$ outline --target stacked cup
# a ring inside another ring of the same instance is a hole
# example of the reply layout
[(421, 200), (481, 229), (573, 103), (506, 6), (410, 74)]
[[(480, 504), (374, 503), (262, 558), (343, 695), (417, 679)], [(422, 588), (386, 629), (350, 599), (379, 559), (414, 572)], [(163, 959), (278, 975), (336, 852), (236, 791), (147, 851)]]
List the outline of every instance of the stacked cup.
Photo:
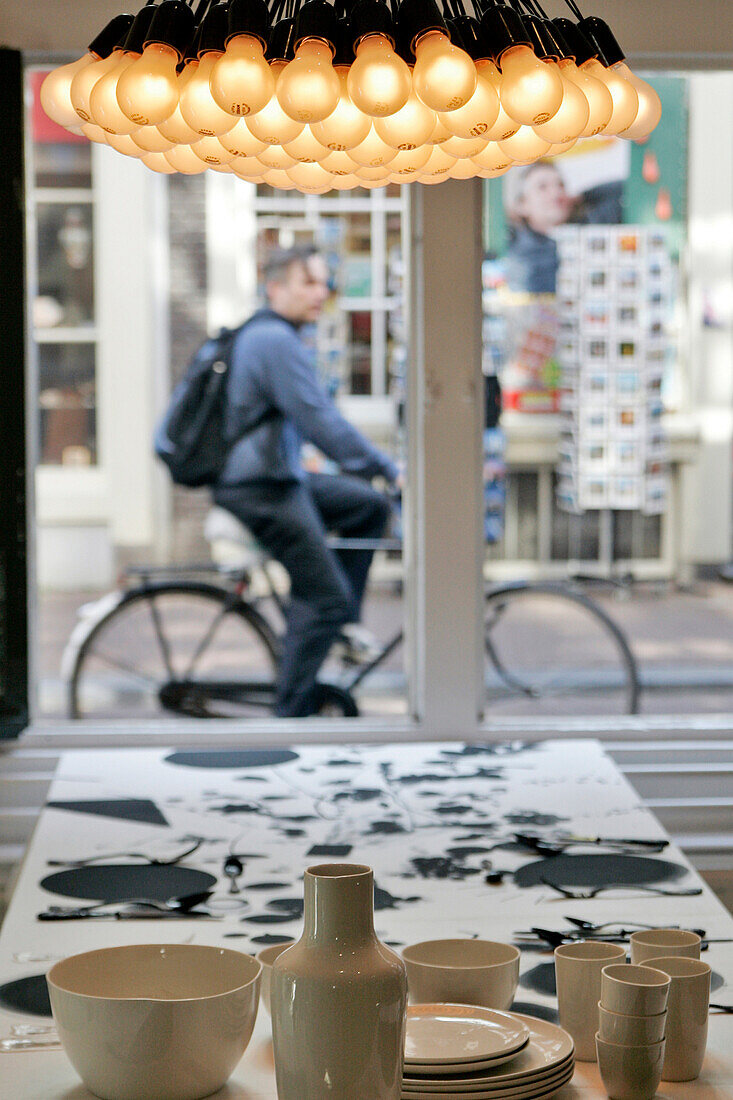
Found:
[(599, 1004), (599, 1029), (595, 1038), (600, 1073), (609, 1096), (614, 1100), (650, 1100), (655, 1095), (661, 1079), (665, 1050), (665, 1030), (668, 1000), (671, 981), (669, 975), (648, 966), (621, 963), (604, 966), (601, 977), (601, 996)]
[(655, 929), (633, 933), (630, 938), (632, 962), (655, 968), (671, 977), (665, 1029), (665, 1052), (661, 1078), (666, 1081), (686, 1081), (698, 1078), (706, 1049), (711, 972), (710, 965), (700, 959), (701, 937), (694, 932), (676, 929)]

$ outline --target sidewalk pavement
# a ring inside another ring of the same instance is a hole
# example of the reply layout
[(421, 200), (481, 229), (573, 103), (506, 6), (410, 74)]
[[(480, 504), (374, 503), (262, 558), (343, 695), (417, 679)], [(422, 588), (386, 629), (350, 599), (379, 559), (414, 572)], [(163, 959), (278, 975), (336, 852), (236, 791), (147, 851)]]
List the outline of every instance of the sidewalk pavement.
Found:
[[(733, 708), (733, 584), (705, 580), (681, 589), (665, 583), (636, 583), (630, 589), (610, 594), (592, 589), (592, 594), (624, 631), (638, 660), (644, 688), (641, 709), (643, 714), (730, 713)], [(76, 608), (101, 594), (90, 592), (57, 592), (40, 594), (36, 662), (39, 679), (39, 717), (64, 717), (64, 687), (60, 672), (61, 653), (76, 620)], [(369, 705), (363, 708), (366, 713), (401, 713), (406, 709), (403, 650), (401, 646), (370, 678)], [(365, 604), (365, 624), (380, 641), (391, 637), (403, 624), (403, 603), (396, 584), (375, 585)]]

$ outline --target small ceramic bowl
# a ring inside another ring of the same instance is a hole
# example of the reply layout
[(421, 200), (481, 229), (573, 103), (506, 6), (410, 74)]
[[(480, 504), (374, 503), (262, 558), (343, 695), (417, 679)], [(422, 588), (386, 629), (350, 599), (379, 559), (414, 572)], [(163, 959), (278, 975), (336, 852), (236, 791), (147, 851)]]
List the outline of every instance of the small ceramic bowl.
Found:
[(258, 1006), (261, 963), (250, 955), (229, 949), (191, 944), (148, 944), (99, 949), (72, 956), (53, 965), (47, 976), (51, 1005), (62, 1046), (87, 1088), (103, 1100), (199, 1100), (224, 1086), (245, 1051), (254, 1026)]
[(502, 1010), (510, 1008), (516, 992), (518, 982), (520, 953), (517, 948), (503, 943), (474, 939), (447, 939), (425, 941), (403, 948), (402, 954), (407, 971), (409, 997), (412, 1003), (447, 1003), (470, 1004)]
[(628, 1046), (605, 1042), (597, 1033), (596, 1040), (598, 1065), (602, 1081), (611, 1100), (651, 1100), (655, 1095), (661, 1080), (661, 1075), (664, 1058), (665, 1041), (639, 1046)]
[(650, 967), (627, 964), (612, 964), (603, 968), (601, 979), (601, 991), (600, 1002), (607, 1010), (627, 1015), (657, 1015), (666, 1010), (671, 980), (669, 976)]
[(260, 1000), (267, 1013), (271, 1014), (271, 1004), (270, 997), (272, 965), (276, 958), (292, 945), (296, 941), (290, 940), (280, 944), (271, 945), (258, 952), (256, 958), (262, 963), (262, 970), (260, 990)]
[(629, 1046), (644, 1045), (661, 1041), (665, 1036), (666, 1011), (655, 1015), (636, 1016), (617, 1013), (607, 1009), (599, 1001), (599, 1026), (598, 1035), (606, 1042)]
[(679, 929), (661, 929), (641, 930), (633, 933), (630, 937), (630, 952), (632, 965), (643, 964), (654, 957), (665, 956), (680, 956), (696, 958), (700, 958), (701, 938), (697, 933)]

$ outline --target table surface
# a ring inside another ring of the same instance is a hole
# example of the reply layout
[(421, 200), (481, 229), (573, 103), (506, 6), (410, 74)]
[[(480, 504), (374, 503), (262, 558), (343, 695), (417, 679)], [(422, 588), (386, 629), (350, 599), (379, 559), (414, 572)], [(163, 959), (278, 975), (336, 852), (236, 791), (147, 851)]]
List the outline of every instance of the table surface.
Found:
[[(297, 747), (288, 753), (260, 753), (233, 767), (203, 767), (174, 763), (170, 749), (69, 751), (62, 756), (48, 801), (58, 803), (136, 799), (157, 806), (158, 824), (47, 805), (38, 823), (0, 934), (0, 984), (46, 971), (57, 958), (98, 947), (140, 942), (216, 944), (254, 953), (274, 937), (298, 937), (301, 924), (296, 905), (302, 897), (302, 872), (307, 866), (332, 859), (366, 863), (374, 868), (378, 902), (375, 921), (378, 936), (397, 948), (429, 938), (474, 936), (507, 942), (528, 927), (565, 928), (565, 916), (705, 928), (710, 939), (733, 938), (733, 919), (699, 879), (684, 856), (671, 845), (660, 856), (685, 866), (686, 872), (671, 886), (703, 885), (699, 897), (657, 897), (629, 888), (590, 900), (564, 900), (544, 885), (520, 888), (509, 873), (500, 886), (487, 885), (482, 862), (490, 858), (496, 868), (511, 871), (538, 858), (524, 851), (490, 847), (515, 831), (664, 839), (665, 833), (595, 741), (554, 741), (534, 745), (439, 743), (405, 745)], [(35, 916), (49, 904), (72, 904), (38, 885), (52, 871), (47, 860), (67, 860), (126, 851), (165, 855), (182, 851), (191, 836), (205, 839), (184, 864), (211, 872), (219, 878), (211, 903), (219, 919), (39, 922)], [(0, 1100), (91, 1100), (62, 1051), (55, 1049), (0, 1054)], [(658, 1095), (662, 1100), (730, 1100), (733, 1096), (733, 1015), (711, 1014), (708, 1051), (700, 1079), (690, 1083), (662, 1083)], [(247, 1053), (216, 1100), (276, 1100), (269, 1017), (261, 1010)], [(516, 1011), (552, 1014), (557, 1001), (533, 985), (537, 967), (553, 963), (551, 951), (523, 950)], [(733, 1004), (733, 944), (718, 943), (705, 953), (719, 984), (712, 1000)], [(573, 1081), (556, 1094), (557, 1100), (589, 1100), (605, 1096), (596, 1064), (578, 1063)], [(221, 865), (228, 852), (247, 853), (239, 905), (231, 896)], [(10, 1036), (12, 1026), (44, 1021), (0, 1007), (0, 1037)]]

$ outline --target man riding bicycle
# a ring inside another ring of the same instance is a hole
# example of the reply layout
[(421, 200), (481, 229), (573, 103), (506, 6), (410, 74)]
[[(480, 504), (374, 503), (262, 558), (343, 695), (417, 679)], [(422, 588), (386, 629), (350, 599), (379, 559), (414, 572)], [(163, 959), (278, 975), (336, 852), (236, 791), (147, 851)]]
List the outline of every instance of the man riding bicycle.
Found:
[[(334, 551), (327, 546), (328, 530), (346, 538), (379, 539), (391, 514), (388, 500), (365, 480), (380, 475), (392, 484), (401, 481), (397, 466), (341, 415), (317, 378), (314, 351), (304, 340), (304, 327), (316, 321), (330, 292), (328, 266), (313, 246), (272, 252), (263, 269), (268, 307), (258, 311), (237, 336), (233, 346), (227, 389), (224, 433), (234, 442), (213, 492), (214, 500), (248, 527), (269, 554), (286, 568), (291, 581), (287, 628), (279, 666), (275, 712), (280, 716), (300, 717), (315, 713), (318, 708), (317, 673), (344, 625), (358, 621), (373, 549)], [(311, 442), (340, 468), (338, 475), (306, 472), (300, 461), (302, 442)]]

